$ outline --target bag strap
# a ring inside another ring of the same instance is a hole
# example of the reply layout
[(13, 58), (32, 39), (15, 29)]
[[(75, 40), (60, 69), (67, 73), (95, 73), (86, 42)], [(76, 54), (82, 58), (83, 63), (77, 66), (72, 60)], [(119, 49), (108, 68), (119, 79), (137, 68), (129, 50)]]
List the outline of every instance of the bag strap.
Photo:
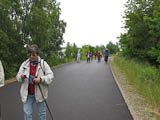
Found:
[[(42, 68), (42, 65), (41, 65), (41, 59), (40, 59), (40, 66), (45, 76), (45, 70), (44, 70), (45, 69), (44, 60), (43, 60), (43, 68)], [(44, 69), (43, 69), (44, 68)]]

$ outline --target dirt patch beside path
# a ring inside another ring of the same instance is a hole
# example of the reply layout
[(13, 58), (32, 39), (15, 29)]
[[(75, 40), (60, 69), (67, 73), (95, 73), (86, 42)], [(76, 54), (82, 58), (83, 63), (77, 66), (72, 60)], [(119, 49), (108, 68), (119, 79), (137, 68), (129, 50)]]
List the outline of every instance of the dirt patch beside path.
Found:
[(160, 120), (160, 113), (158, 112), (159, 110), (155, 108), (153, 108), (153, 106), (147, 102), (143, 96), (141, 96), (133, 86), (134, 85), (131, 85), (125, 76), (124, 73), (120, 72), (120, 70), (114, 65), (113, 61), (114, 57), (110, 57), (109, 60), (109, 64), (111, 69), (116, 82), (117, 82), (117, 83), (124, 98), (126, 103), (128, 106), (128, 108), (134, 119), (135, 120)]

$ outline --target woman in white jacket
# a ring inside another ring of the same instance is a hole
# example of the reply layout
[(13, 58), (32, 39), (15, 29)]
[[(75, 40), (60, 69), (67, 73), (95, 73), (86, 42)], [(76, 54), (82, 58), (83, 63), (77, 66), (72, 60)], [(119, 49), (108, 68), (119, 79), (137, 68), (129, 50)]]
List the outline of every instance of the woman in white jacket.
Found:
[(4, 86), (4, 72), (1, 60), (0, 62), (0, 87)]
[[(29, 59), (23, 62), (16, 77), (18, 82), (21, 82), (21, 90), (20, 88), (21, 97), (23, 104), (24, 112), (24, 116), (25, 120), (32, 120), (32, 109), (33, 103), (37, 102), (36, 103), (38, 111), (38, 120), (46, 120), (46, 107), (44, 99), (47, 99), (48, 95), (48, 85), (53, 81), (54, 75), (52, 71), (46, 61), (42, 60), (39, 56), (39, 50), (37, 46), (38, 45), (31, 45), (30, 47), (29, 45), (28, 51)], [(43, 94), (43, 97), (41, 93), (41, 91)], [(40, 88), (39, 87), (38, 85), (40, 85)], [(41, 88), (41, 90), (40, 89)]]
[(81, 53), (80, 55), (80, 50), (78, 50), (77, 57), (77, 63), (81, 62), (80, 61)]

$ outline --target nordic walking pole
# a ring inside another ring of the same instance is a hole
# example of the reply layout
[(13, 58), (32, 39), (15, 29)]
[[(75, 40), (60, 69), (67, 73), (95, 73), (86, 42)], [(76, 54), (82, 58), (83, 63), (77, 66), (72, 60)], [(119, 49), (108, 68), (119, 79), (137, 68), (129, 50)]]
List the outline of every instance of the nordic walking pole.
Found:
[(48, 110), (52, 119), (53, 120), (53, 117), (48, 105), (46, 99), (45, 99), (41, 88), (38, 82), (38, 86), (40, 90), (42, 96), (44, 100)]

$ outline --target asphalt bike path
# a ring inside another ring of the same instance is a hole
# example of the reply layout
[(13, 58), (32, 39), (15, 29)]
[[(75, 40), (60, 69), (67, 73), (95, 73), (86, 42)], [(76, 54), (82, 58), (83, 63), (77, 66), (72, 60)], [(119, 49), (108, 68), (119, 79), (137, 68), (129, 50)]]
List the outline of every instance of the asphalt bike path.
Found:
[[(49, 85), (49, 96), (47, 100), (50, 109), (53, 115), (54, 120), (133, 120), (131, 115), (119, 89), (114, 79), (111, 71), (109, 65), (102, 61), (99, 63), (94, 60), (90, 63), (85, 62), (87, 61), (83, 61), (79, 63), (73, 63), (58, 67), (54, 71), (55, 77), (55, 81)], [(23, 105), (20, 98), (20, 83), (15, 82), (7, 85), (1, 88), (0, 89), (0, 110), (1, 120), (23, 120), (24, 113), (23, 112)], [(37, 120), (36, 106), (34, 103), (33, 120)], [(51, 119), (47, 110), (47, 120), (51, 120)]]

